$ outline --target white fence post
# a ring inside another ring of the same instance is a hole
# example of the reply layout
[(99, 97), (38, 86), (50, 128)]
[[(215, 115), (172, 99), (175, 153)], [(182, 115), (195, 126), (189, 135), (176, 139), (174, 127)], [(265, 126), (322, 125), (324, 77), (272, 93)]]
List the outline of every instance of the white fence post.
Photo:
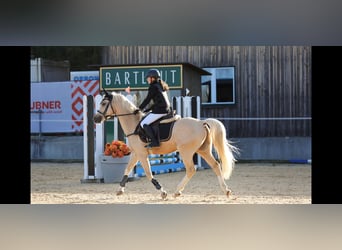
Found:
[(84, 154), (84, 179), (88, 179), (88, 147), (87, 128), (88, 118), (87, 120), (87, 115), (86, 115), (88, 111), (87, 106), (87, 97), (85, 94), (83, 97), (83, 136)]
[[(95, 128), (95, 157), (95, 174), (96, 178), (103, 178), (103, 175), (102, 170), (100, 166), (100, 161), (99, 157), (104, 151), (104, 123), (96, 123)], [(95, 110), (98, 110), (102, 97), (99, 95), (98, 94), (95, 98)]]

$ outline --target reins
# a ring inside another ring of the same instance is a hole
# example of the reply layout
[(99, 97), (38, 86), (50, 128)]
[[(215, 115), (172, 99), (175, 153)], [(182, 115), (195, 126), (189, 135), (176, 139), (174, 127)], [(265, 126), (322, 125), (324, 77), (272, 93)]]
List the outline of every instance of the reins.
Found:
[[(134, 112), (130, 113), (118, 114), (116, 114), (111, 102), (112, 102), (112, 96), (108, 95), (107, 97), (109, 102), (108, 103), (104, 111), (105, 112), (101, 112), (98, 110), (96, 111), (107, 119), (109, 119), (111, 117), (117, 117), (131, 115), (135, 115), (135, 113)], [(109, 104), (111, 108), (113, 112), (113, 114), (111, 115), (106, 115), (106, 113), (109, 107)]]
[(117, 117), (131, 115), (135, 115), (135, 113), (126, 113), (122, 114), (113, 114), (106, 117)]
[[(106, 107), (103, 113), (98, 110), (96, 111), (100, 114), (107, 120), (111, 118), (112, 117), (118, 117), (132, 115), (136, 115), (137, 113), (135, 112), (119, 114), (116, 114), (116, 113), (112, 105), (112, 96), (110, 95), (106, 92), (106, 94), (105, 98), (107, 98), (109, 102), (108, 102)], [(110, 115), (106, 115), (107, 111), (109, 107), (110, 106), (113, 112), (114, 113)], [(127, 135), (126, 135), (127, 137), (133, 135), (137, 134), (137, 133), (136, 129), (134, 132)]]
[[(135, 115), (135, 113), (125, 113), (123, 114), (114, 114), (106, 116), (104, 116), (106, 120), (107, 120), (112, 117), (118, 117), (122, 116)], [(137, 133), (136, 129), (134, 132), (127, 135), (125, 136), (128, 137), (132, 135), (136, 135)], [(98, 111), (100, 114), (102, 113)]]

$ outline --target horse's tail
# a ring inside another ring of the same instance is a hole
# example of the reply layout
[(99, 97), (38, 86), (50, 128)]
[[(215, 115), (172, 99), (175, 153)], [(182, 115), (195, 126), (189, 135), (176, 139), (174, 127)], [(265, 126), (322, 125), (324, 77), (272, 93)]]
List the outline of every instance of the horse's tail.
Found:
[(212, 118), (210, 118), (203, 121), (209, 126), (210, 134), (213, 144), (221, 164), (221, 167), (224, 179), (229, 179), (231, 175), (235, 165), (236, 160), (233, 153), (240, 153), (237, 147), (233, 146), (230, 142), (226, 137), (226, 130), (223, 124), (219, 121)]

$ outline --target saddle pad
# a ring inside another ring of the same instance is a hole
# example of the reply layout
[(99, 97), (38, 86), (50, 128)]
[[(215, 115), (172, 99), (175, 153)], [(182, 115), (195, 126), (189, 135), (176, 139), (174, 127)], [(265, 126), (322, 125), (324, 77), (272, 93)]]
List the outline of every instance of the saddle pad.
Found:
[[(162, 124), (159, 123), (159, 124), (152, 125), (153, 130), (156, 131), (155, 126), (159, 126), (159, 134), (160, 142), (163, 142), (169, 140), (172, 134), (172, 131), (174, 124), (177, 121), (173, 121), (173, 122)], [(146, 143), (147, 142), (147, 138), (143, 130), (140, 125), (141, 124), (138, 124), (136, 130), (141, 140)]]
[(170, 123), (160, 123), (159, 125), (159, 129), (160, 141), (165, 141), (169, 140), (172, 134), (172, 129), (174, 125), (175, 121), (174, 121)]

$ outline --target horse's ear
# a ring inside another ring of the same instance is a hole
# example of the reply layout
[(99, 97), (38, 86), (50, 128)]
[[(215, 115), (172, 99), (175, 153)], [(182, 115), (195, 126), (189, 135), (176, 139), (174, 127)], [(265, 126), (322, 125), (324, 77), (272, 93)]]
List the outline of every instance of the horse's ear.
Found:
[(110, 95), (103, 87), (104, 97), (110, 98), (111, 100), (112, 96), (111, 93)]
[(109, 95), (107, 91), (106, 92), (105, 88), (103, 88), (103, 91), (106, 96), (108, 96)]

